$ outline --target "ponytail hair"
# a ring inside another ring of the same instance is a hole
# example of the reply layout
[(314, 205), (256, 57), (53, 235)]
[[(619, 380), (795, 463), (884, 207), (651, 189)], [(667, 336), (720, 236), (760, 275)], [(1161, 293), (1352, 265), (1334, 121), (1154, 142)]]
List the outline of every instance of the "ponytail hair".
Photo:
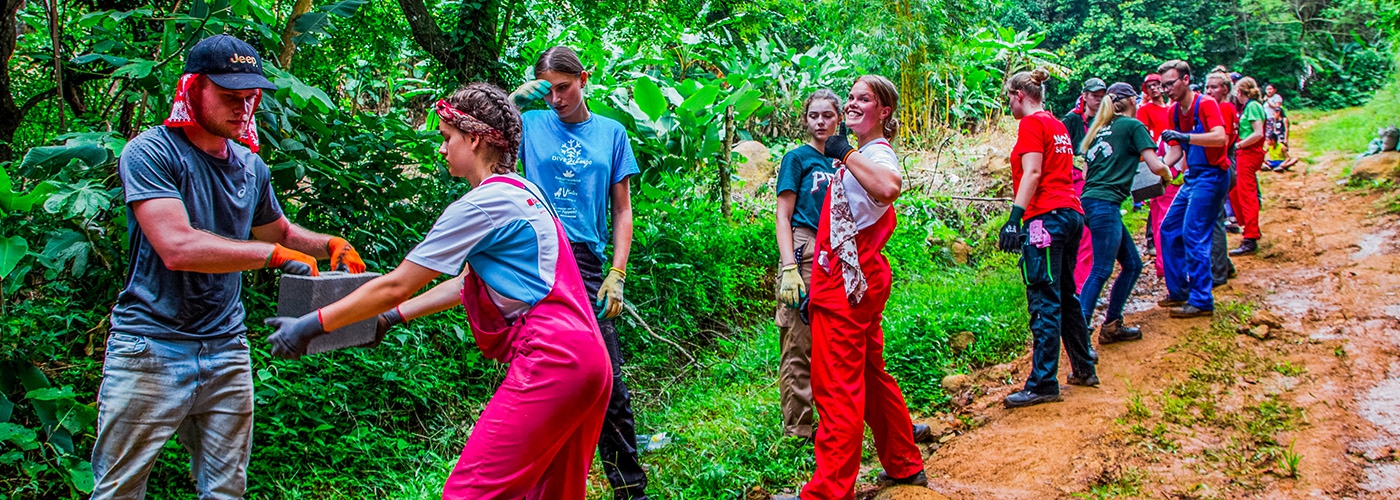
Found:
[(1237, 95), (1244, 99), (1245, 103), (1249, 101), (1256, 101), (1261, 99), (1262, 95), (1259, 87), (1256, 81), (1251, 77), (1243, 77), (1235, 84)]
[(1050, 75), (1044, 68), (1037, 68), (1031, 71), (1021, 71), (1009, 77), (1004, 85), (1004, 90), (1009, 93), (1015, 91), (1019, 91), (1023, 93), (1033, 101), (1038, 103), (1043, 101), (1044, 95), (1044, 82), (1047, 81)]
[(1111, 101), (1112, 113), (1106, 112), (1101, 105), (1100, 111), (1095, 117), (1080, 146), (1081, 150), (1088, 151), (1094, 139), (1103, 128), (1110, 126), (1112, 122), (1121, 117), (1135, 117), (1137, 110), (1136, 97), (1116, 97), (1112, 94), (1108, 94), (1104, 98)]
[(893, 139), (898, 135), (899, 127), (897, 116), (899, 100), (899, 95), (896, 86), (888, 79), (882, 76), (872, 74), (868, 74), (857, 78), (857, 82), (866, 84), (882, 105), (891, 107), (890, 116), (882, 121), (882, 134), (887, 139)]

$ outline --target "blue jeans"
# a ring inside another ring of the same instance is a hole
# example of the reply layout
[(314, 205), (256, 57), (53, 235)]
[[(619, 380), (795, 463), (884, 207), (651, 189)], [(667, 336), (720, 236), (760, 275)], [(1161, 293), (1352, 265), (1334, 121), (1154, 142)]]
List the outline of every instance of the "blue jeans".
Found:
[(1213, 310), (1212, 244), (1214, 227), (1223, 209), (1223, 202), (1229, 188), (1229, 178), (1226, 170), (1207, 165), (1190, 166), (1186, 174), (1185, 184), (1173, 201), (1161, 225), (1162, 254), (1168, 297), (1173, 300), (1186, 300), (1188, 304), (1203, 310)]
[(1062, 340), (1070, 360), (1073, 374), (1082, 377), (1095, 375), (1095, 367), (1089, 356), (1089, 335), (1075, 290), (1074, 273), (1077, 261), (1077, 254), (1084, 226), (1083, 216), (1074, 210), (1058, 209), (1027, 220), (1027, 226), (1039, 219), (1051, 237), (1050, 247), (1039, 249), (1025, 238), (1022, 246), (1021, 269), (1026, 284), (1030, 325), (1034, 340), (1032, 368), (1024, 389), (1040, 394), (1059, 394), (1057, 378), (1060, 345)]
[(1104, 323), (1122, 319), (1122, 311), (1142, 271), (1143, 263), (1131, 235), (1122, 221), (1119, 205), (1101, 199), (1085, 198), (1081, 200), (1085, 215), (1085, 224), (1090, 229), (1093, 251), (1093, 267), (1082, 288), (1080, 300), (1086, 325), (1092, 324), (1092, 316), (1098, 299), (1107, 281), (1112, 274), (1115, 260), (1122, 268), (1112, 287)]
[(166, 340), (116, 333), (109, 336), (98, 400), (97, 437), (91, 462), (97, 483), (91, 499), (144, 499), (147, 478), (163, 446), (174, 435), (191, 456), (192, 473), (200, 500), (242, 498), (246, 487), (246, 471), (251, 450), (253, 419), (253, 389), (248, 343), (245, 335), (200, 341)]

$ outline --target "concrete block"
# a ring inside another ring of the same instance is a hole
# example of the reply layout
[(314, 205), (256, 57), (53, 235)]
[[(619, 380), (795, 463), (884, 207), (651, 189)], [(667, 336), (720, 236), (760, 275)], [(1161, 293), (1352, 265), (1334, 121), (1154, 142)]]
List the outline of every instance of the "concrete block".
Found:
[[(324, 272), (316, 277), (285, 274), (280, 277), (277, 315), (282, 316), (300, 316), (340, 300), (380, 274), (367, 272), (358, 274), (339, 272)], [(315, 339), (308, 346), (307, 354), (313, 354), (350, 347), (362, 346), (374, 342), (377, 318), (371, 318), (336, 330)]]

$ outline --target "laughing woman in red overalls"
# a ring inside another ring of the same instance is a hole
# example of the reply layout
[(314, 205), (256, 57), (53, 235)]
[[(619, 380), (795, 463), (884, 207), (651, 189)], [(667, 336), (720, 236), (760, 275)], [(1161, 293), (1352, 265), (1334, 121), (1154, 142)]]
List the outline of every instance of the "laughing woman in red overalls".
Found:
[(812, 335), (812, 388), (820, 420), (815, 443), (817, 467), (813, 477), (800, 494), (806, 500), (851, 499), (860, 464), (864, 424), (870, 425), (882, 466), (881, 481), (905, 484), (927, 484), (922, 458), (914, 440), (911, 420), (900, 388), (884, 368), (882, 314), (891, 291), (891, 268), (881, 252), (897, 226), (891, 205), (901, 192), (902, 182), (896, 156), (887, 138), (895, 136), (898, 126), (894, 113), (898, 104), (897, 88), (886, 78), (869, 74), (856, 80), (844, 109), (846, 124), (856, 136), (859, 150), (852, 148), (845, 134), (830, 136), (822, 153), (836, 160), (837, 175), (831, 184), (818, 227), (809, 307)]
[[(502, 91), (487, 84), (471, 84), (434, 106), (443, 140), (440, 150), (452, 175), (465, 178), (473, 189), (446, 209), (426, 237), (394, 271), (373, 280), (340, 301), (298, 318), (269, 318), (278, 331), (269, 338), (277, 357), (299, 357), (316, 336), (375, 316), (379, 310), (380, 338), (389, 326), (462, 304), (466, 310), (474, 340), (487, 358), (509, 363), (503, 383), (483, 410), (443, 491), (444, 500), (529, 499), (584, 500), (589, 469), (602, 426), (612, 382), (610, 361), (564, 229), (537, 186), (515, 173), (515, 156), (521, 137), (521, 119)], [(460, 275), (411, 300), (404, 301), (442, 274)]]

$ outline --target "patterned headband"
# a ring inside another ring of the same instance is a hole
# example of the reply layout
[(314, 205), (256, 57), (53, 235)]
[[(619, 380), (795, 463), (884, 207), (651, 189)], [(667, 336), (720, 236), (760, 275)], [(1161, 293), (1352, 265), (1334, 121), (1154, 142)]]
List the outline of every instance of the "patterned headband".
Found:
[(489, 144), (505, 151), (510, 147), (502, 132), (474, 117), (456, 108), (445, 100), (438, 100), (434, 106), (436, 112), (441, 120), (455, 127), (465, 133), (484, 138), (483, 139)]

